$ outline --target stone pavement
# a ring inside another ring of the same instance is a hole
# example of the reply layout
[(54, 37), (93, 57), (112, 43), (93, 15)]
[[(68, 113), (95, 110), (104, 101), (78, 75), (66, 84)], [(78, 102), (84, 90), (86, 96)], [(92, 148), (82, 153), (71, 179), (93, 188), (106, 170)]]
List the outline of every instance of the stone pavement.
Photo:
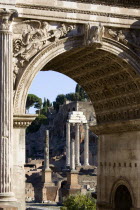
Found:
[(42, 204), (32, 203), (28, 203), (26, 207), (26, 210), (60, 210), (60, 206), (58, 206), (54, 204), (50, 205), (52, 204)]

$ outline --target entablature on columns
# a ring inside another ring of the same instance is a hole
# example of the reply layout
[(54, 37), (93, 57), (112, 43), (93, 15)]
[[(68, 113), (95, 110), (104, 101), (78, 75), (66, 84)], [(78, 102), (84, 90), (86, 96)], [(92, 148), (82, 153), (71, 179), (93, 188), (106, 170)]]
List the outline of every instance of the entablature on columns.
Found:
[[(63, 1), (59, 0), (53, 1), (48, 1), (46, 2), (42, 0), (35, 0), (33, 5), (32, 0), (29, 0), (27, 4), (24, 0), (17, 1), (19, 0), (17, 0), (15, 4), (15, 6), (18, 10), (20, 18), (24, 18), (47, 19), (55, 21), (62, 21), (66, 20), (68, 22), (76, 22), (83, 23), (88, 21), (89, 22), (96, 22), (97, 19), (99, 22), (103, 22), (107, 24), (119, 25), (123, 25), (125, 26), (133, 24), (140, 16), (138, 8), (131, 8), (126, 6), (127, 8), (124, 7), (125, 4), (122, 3), (123, 7), (117, 7), (121, 5), (117, 4), (111, 5), (111, 10), (107, 3), (101, 4), (101, 2), (97, 1), (78, 1)], [(113, 1), (109, 0), (111, 3), (109, 4), (113, 3), (111, 2)]]
[(13, 127), (16, 128), (25, 128), (29, 126), (32, 122), (34, 119), (35, 121), (35, 118), (39, 115), (35, 114), (23, 114), (25, 115), (21, 114), (23, 115), (14, 115), (13, 123)]
[(90, 130), (96, 134), (96, 135), (109, 134), (120, 133), (127, 132), (140, 131), (140, 120), (138, 119), (136, 120), (131, 120), (119, 122), (115, 122), (103, 124), (96, 125), (94, 126), (90, 126)]

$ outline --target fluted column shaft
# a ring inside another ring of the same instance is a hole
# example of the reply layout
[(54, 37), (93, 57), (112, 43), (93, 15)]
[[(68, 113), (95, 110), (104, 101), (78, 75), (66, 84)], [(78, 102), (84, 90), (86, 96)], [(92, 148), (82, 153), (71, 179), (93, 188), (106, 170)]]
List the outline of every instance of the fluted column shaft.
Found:
[(66, 167), (69, 167), (70, 165), (70, 123), (67, 122), (66, 125)]
[(14, 200), (13, 197), (11, 182), (12, 170), (12, 139), (13, 119), (13, 82), (12, 61), (12, 34), (10, 31), (10, 27), (9, 18), (11, 14), (11, 13), (5, 10), (2, 11), (4, 12), (0, 11), (0, 201), (9, 201)]
[(46, 170), (50, 169), (49, 166), (49, 130), (46, 130), (46, 134), (45, 143), (44, 156), (44, 170)]
[(84, 164), (85, 166), (89, 165), (89, 128), (88, 124), (85, 124), (85, 133), (84, 148)]
[(73, 138), (71, 141), (71, 164), (70, 164), (72, 172), (74, 169), (75, 171), (75, 142)]
[(75, 160), (76, 166), (80, 166), (81, 165), (80, 162), (80, 145), (79, 130), (79, 125), (80, 124), (76, 123), (75, 128)]

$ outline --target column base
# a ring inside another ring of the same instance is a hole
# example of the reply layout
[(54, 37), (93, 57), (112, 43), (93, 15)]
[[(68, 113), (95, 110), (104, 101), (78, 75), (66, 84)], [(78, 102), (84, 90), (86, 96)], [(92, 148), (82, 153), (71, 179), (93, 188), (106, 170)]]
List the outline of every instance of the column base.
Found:
[(77, 166), (75, 167), (80, 167), (81, 165), (81, 163), (79, 163), (75, 165)]
[(10, 192), (12, 193), (0, 193), (0, 202), (14, 202), (18, 200), (14, 197), (14, 193)]
[(91, 165), (88, 163), (84, 163), (83, 167), (84, 166), (85, 167)]

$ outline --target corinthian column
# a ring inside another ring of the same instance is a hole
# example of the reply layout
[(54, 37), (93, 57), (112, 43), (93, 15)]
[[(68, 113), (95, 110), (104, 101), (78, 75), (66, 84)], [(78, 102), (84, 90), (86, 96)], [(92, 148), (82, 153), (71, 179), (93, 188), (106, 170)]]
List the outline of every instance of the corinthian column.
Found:
[(85, 133), (84, 148), (84, 165), (87, 166), (89, 165), (89, 127), (87, 123), (85, 126)]
[(76, 166), (80, 166), (81, 165), (80, 162), (80, 144), (79, 140), (80, 142), (79, 135), (79, 125), (80, 124), (76, 123), (75, 128), (75, 160)]
[(12, 191), (11, 179), (12, 173), (12, 139), (13, 119), (13, 83), (12, 62), (12, 34), (10, 30), (10, 21), (9, 21), (13, 12), (5, 10), (6, 9), (1, 9), (0, 12), (0, 202), (3, 201), (11, 201), (15, 200)]
[(66, 125), (66, 167), (70, 167), (70, 123), (67, 122)]
[(75, 169), (75, 142), (73, 138), (71, 141), (71, 162), (70, 167), (71, 165), (71, 170), (74, 171)]

